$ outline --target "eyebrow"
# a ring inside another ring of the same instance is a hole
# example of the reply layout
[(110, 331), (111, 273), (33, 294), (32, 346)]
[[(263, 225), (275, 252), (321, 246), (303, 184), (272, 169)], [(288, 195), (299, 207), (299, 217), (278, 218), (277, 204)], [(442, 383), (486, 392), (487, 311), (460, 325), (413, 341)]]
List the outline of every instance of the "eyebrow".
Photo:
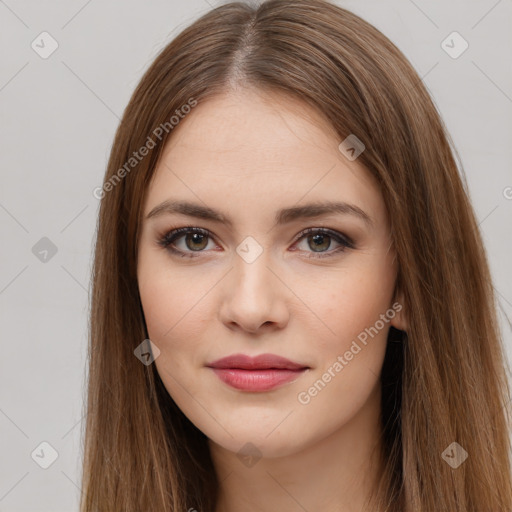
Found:
[[(275, 223), (278, 225), (283, 225), (299, 219), (308, 218), (314, 218), (330, 214), (344, 214), (354, 216), (362, 220), (370, 227), (374, 227), (373, 221), (367, 213), (356, 205), (343, 202), (333, 202), (325, 201), (323, 202), (317, 202), (304, 205), (284, 208), (277, 211), (275, 217)], [(168, 199), (153, 208), (145, 218), (148, 219), (160, 216), (164, 214), (180, 214), (224, 224), (230, 227), (234, 225), (231, 219), (222, 213), (209, 207), (198, 204), (185, 201), (177, 201)]]

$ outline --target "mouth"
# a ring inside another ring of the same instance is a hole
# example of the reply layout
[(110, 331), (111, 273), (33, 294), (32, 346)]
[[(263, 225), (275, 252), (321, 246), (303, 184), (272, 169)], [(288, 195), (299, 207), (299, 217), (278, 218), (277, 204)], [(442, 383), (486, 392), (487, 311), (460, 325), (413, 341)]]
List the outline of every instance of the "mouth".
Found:
[(240, 390), (256, 392), (259, 391), (267, 391), (295, 380), (308, 370), (306, 368), (299, 370), (277, 369), (252, 370), (238, 369), (225, 369), (213, 368), (214, 373), (225, 383), (234, 388)]
[(256, 392), (267, 391), (296, 380), (310, 369), (310, 367), (273, 354), (263, 354), (256, 357), (247, 356), (242, 354), (236, 354), (205, 365), (209, 368), (226, 384), (236, 389), (246, 391)]

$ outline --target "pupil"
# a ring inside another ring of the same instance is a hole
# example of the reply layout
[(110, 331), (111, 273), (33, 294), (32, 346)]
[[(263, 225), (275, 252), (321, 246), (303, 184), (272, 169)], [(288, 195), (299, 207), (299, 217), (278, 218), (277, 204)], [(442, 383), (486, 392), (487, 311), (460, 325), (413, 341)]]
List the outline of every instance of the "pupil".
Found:
[[(317, 248), (321, 246), (324, 238), (329, 239), (329, 237), (328, 235), (320, 234), (316, 234), (309, 238), (313, 238), (315, 246)], [(326, 249), (329, 245), (329, 243), (327, 243), (327, 247), (325, 247)], [(319, 240), (320, 238), (320, 242)]]
[[(188, 235), (192, 237), (192, 243), (195, 244), (200, 244), (201, 242), (200, 238), (204, 238), (206, 241), (206, 236), (202, 234), (198, 233), (191, 233), (193, 234)], [(188, 248), (192, 250), (194, 250), (203, 249), (205, 245), (203, 242), (203, 246), (198, 248), (196, 247), (192, 247), (188, 246), (188, 242), (187, 244)], [(197, 239), (199, 238), (199, 241)]]

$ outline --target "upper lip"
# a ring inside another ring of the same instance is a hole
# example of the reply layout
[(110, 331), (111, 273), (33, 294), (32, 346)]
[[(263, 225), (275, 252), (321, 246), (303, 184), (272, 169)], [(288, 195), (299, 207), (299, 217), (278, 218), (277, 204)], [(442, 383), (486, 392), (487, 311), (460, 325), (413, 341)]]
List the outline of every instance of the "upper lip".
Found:
[(206, 366), (213, 368), (224, 369), (244, 369), (248, 370), (271, 369), (281, 369), (298, 370), (310, 367), (289, 360), (283, 357), (273, 354), (267, 353), (253, 357), (242, 354), (235, 354), (219, 359), (208, 364)]

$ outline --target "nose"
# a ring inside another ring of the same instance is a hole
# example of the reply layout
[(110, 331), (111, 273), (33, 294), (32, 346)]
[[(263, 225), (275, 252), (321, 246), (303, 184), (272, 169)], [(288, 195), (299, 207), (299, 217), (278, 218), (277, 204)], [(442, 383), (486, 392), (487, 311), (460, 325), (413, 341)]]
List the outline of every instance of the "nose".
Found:
[(264, 251), (255, 261), (249, 263), (237, 255), (235, 256), (232, 269), (223, 281), (222, 302), (219, 312), (220, 319), (229, 329), (243, 331), (253, 334), (274, 329), (281, 329), (287, 324), (289, 317), (289, 310), (287, 302), (292, 294), (278, 274), (279, 270), (271, 268), (271, 261), (268, 252)]

